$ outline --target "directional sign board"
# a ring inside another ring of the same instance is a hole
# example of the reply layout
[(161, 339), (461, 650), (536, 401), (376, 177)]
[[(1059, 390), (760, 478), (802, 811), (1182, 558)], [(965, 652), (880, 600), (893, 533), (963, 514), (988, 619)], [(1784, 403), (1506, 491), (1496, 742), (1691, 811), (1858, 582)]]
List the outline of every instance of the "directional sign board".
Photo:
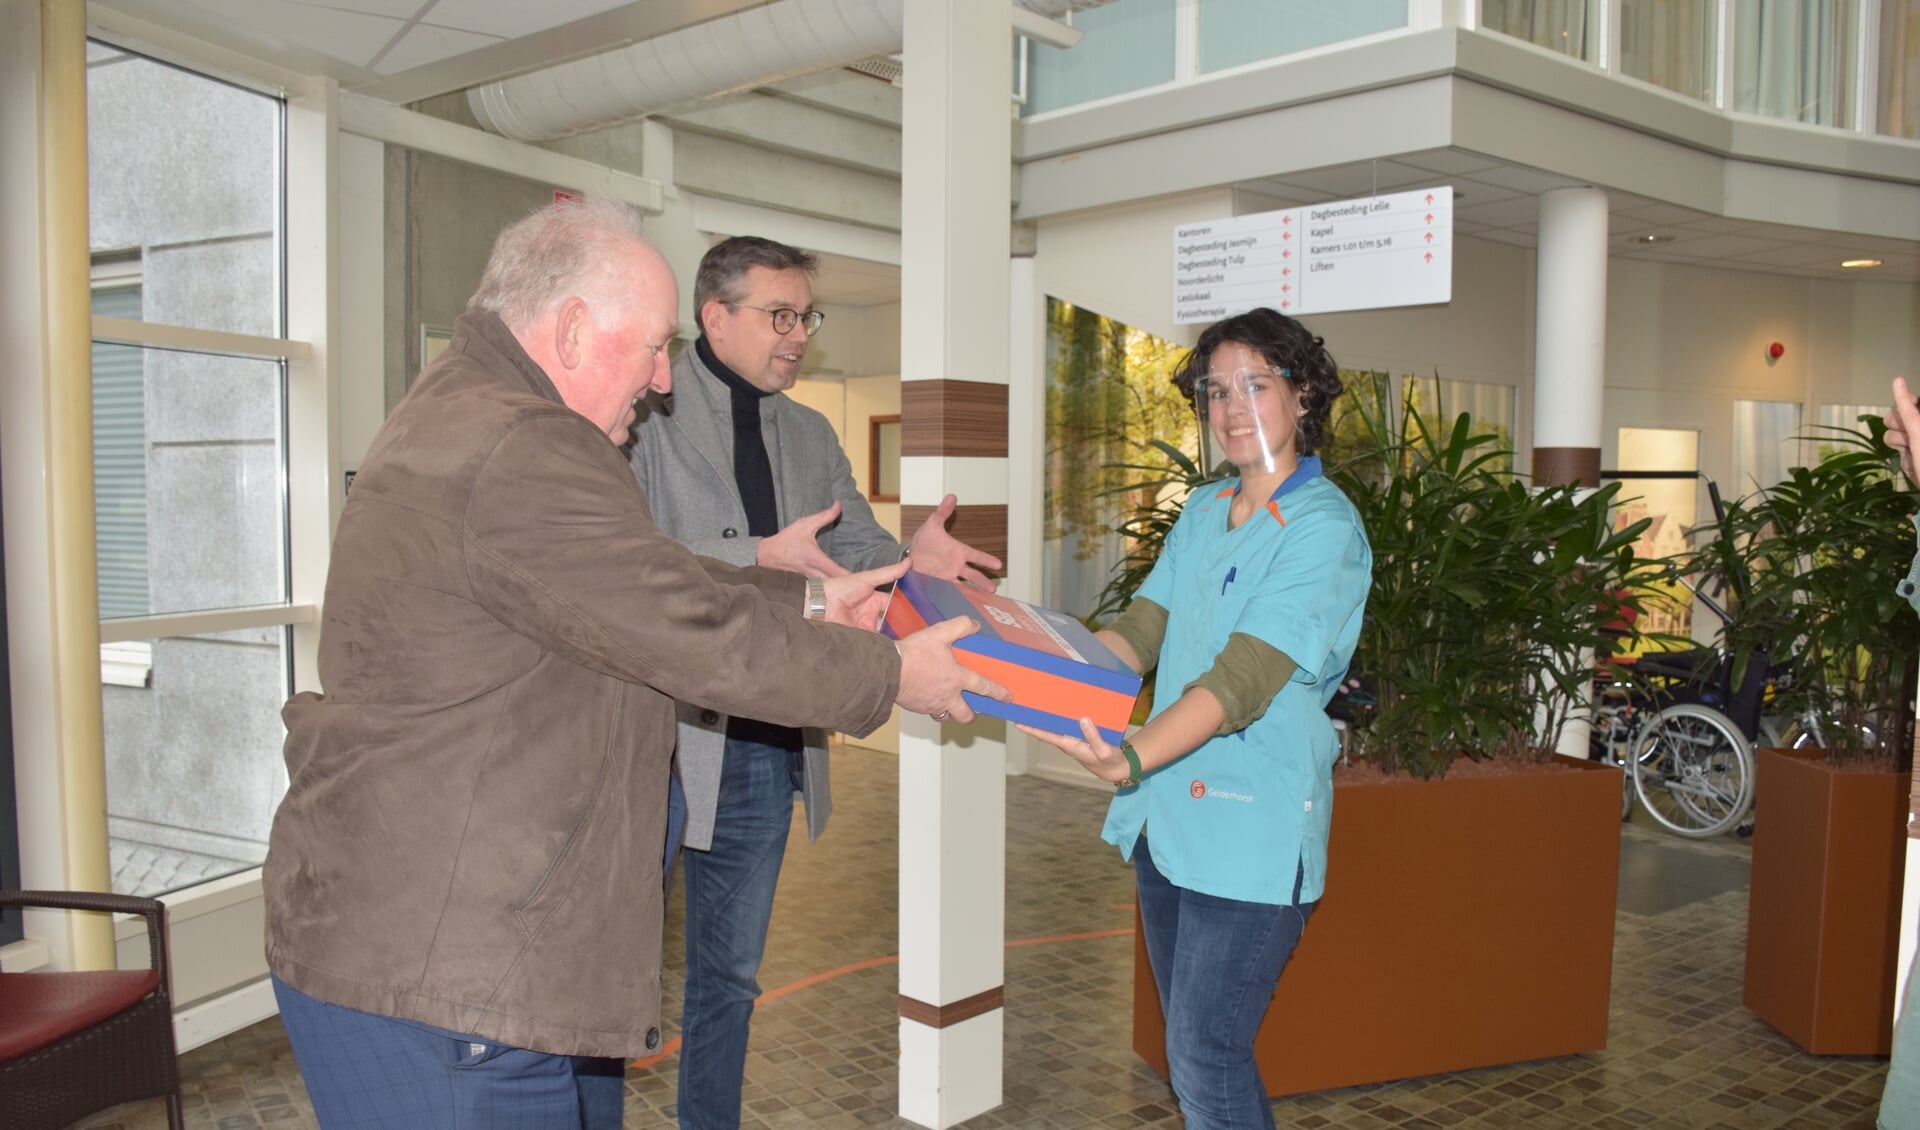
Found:
[(1452, 188), (1434, 188), (1179, 225), (1174, 232), (1174, 311), (1177, 324), (1212, 322), (1264, 305), (1295, 315), (1449, 302), (1451, 296)]

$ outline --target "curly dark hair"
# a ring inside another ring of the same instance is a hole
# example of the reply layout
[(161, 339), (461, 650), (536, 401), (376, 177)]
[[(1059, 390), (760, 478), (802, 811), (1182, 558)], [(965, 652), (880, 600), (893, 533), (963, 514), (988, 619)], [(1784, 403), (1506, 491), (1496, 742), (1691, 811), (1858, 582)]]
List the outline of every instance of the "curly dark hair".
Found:
[(1261, 307), (1230, 317), (1207, 328), (1173, 373), (1172, 381), (1192, 405), (1198, 378), (1207, 374), (1212, 353), (1225, 344), (1238, 343), (1261, 355), (1277, 370), (1283, 370), (1299, 392), (1305, 413), (1300, 419), (1297, 443), (1299, 455), (1311, 455), (1324, 440), (1332, 405), (1344, 389), (1335, 361), (1325, 349), (1323, 339), (1313, 334), (1298, 321), (1273, 309)]

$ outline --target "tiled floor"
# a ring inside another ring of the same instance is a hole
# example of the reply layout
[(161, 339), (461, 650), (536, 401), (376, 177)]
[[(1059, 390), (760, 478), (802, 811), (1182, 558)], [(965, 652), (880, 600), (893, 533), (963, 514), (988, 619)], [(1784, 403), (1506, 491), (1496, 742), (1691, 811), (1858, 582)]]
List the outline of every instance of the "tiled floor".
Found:
[[(1615, 1127), (1782, 1128), (1871, 1127), (1886, 1068), (1883, 1059), (1809, 1057), (1739, 1006), (1746, 905), (1746, 844), (1734, 838), (1698, 844), (1661, 835), (1641, 817), (1625, 832), (1608, 1049), (1600, 1053), (1295, 1097), (1274, 1103), (1280, 1125), (1299, 1127)], [(1178, 1127), (1171, 1091), (1128, 1050), (1132, 875), (1096, 836), (1105, 800), (1096, 793), (1031, 778), (1009, 778), (1005, 1104), (967, 1127)], [(835, 758), (835, 814), (831, 832), (813, 847), (794, 837), (783, 878), (762, 983), (769, 991), (833, 969), (846, 972), (766, 1002), (756, 1016), (747, 1074), (745, 1125), (750, 1128), (906, 1126), (895, 1119), (896, 969), (881, 960), (895, 953), (895, 761), (851, 748)], [(283, 1033), (272, 1020), (190, 1053), (183, 1059), (190, 1126), (228, 1130), (259, 1126), (313, 1127), (313, 1118)], [(628, 1072), (628, 1127), (672, 1126), (674, 1059)], [(158, 1104), (120, 1109), (81, 1124), (88, 1130), (146, 1130), (164, 1125)], [(678, 1015), (677, 986), (670, 970), (667, 1015)], [(678, 937), (677, 906), (668, 923), (669, 938)]]

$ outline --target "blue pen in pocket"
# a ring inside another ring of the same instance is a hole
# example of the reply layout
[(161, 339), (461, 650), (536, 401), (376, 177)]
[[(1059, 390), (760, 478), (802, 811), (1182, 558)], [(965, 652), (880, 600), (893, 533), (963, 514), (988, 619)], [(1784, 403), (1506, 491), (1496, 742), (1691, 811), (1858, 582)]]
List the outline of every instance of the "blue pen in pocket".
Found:
[(1230, 566), (1223, 580), (1221, 590), (1221, 596), (1225, 594), (1227, 586), (1235, 580), (1237, 572), (1237, 567)]

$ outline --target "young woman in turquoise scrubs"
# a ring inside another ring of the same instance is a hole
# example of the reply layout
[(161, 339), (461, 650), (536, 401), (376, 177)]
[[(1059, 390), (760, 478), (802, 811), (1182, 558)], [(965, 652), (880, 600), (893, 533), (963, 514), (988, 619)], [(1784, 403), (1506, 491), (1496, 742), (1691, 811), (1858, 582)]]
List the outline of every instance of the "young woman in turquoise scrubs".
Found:
[(1324, 708), (1349, 667), (1371, 578), (1371, 554), (1358, 515), (1313, 457), (1342, 384), (1322, 342), (1291, 317), (1258, 308), (1206, 329), (1173, 378), (1200, 414), (1204, 443), (1235, 466), (1237, 477), (1196, 489), (1127, 612), (1099, 637), (1138, 672), (1158, 668), (1156, 702), (1149, 720), (1118, 747), (1107, 744), (1087, 719), (1080, 739), (1020, 728), (1057, 746), (1117, 788), (1103, 832), (1134, 864), (1146, 943), (1163, 1008), (1171, 1078), (1188, 1130), (1275, 1125), (1251, 1046), (1271, 995), (1324, 883), (1336, 737)]

